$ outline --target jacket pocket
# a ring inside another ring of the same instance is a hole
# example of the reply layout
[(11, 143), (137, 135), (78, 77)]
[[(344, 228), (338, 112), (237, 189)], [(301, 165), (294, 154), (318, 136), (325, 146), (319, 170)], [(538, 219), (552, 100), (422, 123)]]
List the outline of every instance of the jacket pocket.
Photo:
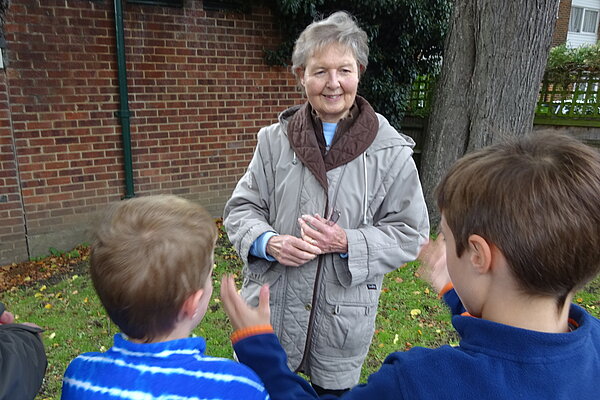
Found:
[(367, 354), (375, 328), (375, 321), (380, 290), (380, 282), (365, 282), (359, 285), (347, 288), (342, 287), (337, 281), (327, 280), (325, 286), (325, 302), (322, 309), (322, 318), (315, 348), (317, 352), (326, 356), (340, 357), (344, 358), (363, 357)]
[(273, 267), (262, 273), (253, 272), (246, 268), (244, 269), (243, 273), (244, 277), (240, 294), (250, 306), (256, 307), (258, 303), (260, 289), (264, 284), (268, 284), (271, 292), (273, 292), (276, 288), (276, 284), (283, 272), (277, 267)]
[(269, 269), (264, 273), (260, 274), (252, 272), (245, 268), (243, 272), (244, 276), (242, 287), (240, 293), (247, 303), (254, 307), (258, 307), (260, 289), (264, 284), (268, 284), (270, 292), (271, 324), (275, 327), (280, 319), (282, 311), (276, 300), (281, 298), (281, 292), (283, 288), (282, 282), (283, 268), (279, 263), (273, 263), (273, 267)]

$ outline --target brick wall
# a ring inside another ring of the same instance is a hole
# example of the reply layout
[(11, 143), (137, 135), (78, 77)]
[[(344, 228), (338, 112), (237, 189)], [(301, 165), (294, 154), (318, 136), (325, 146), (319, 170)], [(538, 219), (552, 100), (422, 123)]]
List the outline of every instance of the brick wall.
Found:
[[(5, 70), (0, 72), (0, 221), (0, 265), (48, 253), (49, 247), (65, 250), (89, 239), (95, 216), (107, 204), (121, 199), (125, 193), (123, 155), (120, 121), (114, 114), (119, 108), (119, 96), (113, 0), (11, 0), (4, 28), (7, 46), (4, 52)], [(123, 3), (123, 8), (131, 130), (134, 189), (136, 195), (172, 193), (200, 202), (215, 216), (219, 216), (225, 201), (250, 160), (258, 129), (275, 121), (278, 112), (303, 100), (288, 69), (265, 66), (262, 49), (274, 47), (279, 42), (277, 24), (266, 9), (254, 8), (250, 14), (204, 11), (201, 0), (185, 0), (184, 9)]]
[(568, 29), (570, 17), (571, 8), (572, 0), (560, 0), (558, 14), (552, 40), (552, 47), (557, 46), (565, 43), (567, 38)]

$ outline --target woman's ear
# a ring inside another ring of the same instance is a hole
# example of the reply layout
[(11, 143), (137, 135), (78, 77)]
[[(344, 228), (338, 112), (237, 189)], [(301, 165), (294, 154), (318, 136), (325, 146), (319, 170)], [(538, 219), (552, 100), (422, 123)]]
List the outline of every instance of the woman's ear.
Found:
[(358, 65), (359, 71), (359, 79), (363, 75), (366, 69), (366, 67), (364, 65), (360, 64)]
[(304, 68), (300, 67), (296, 67), (293, 72), (296, 77), (302, 86), (304, 86), (305, 82), (304, 77)]
[(492, 265), (492, 253), (491, 248), (487, 241), (482, 237), (478, 235), (474, 234), (469, 236), (468, 241), (469, 260), (477, 272), (482, 273), (487, 273), (490, 269)]

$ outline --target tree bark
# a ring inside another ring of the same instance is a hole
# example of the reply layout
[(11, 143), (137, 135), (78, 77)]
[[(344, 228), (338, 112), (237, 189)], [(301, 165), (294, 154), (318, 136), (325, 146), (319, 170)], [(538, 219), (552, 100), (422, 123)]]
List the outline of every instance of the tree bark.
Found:
[(435, 187), (443, 175), (456, 160), (468, 152), (511, 137), (525, 135), (531, 131), (537, 98), (551, 44), (559, 0), (456, 0), (445, 45), (444, 58), (426, 134), (421, 165), (421, 177), (432, 224), (437, 227), (440, 217), (434, 197)]

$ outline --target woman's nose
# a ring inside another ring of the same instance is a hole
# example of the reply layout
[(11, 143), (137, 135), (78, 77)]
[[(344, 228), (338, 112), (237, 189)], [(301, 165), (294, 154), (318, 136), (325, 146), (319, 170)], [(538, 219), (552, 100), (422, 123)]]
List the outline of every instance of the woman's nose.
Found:
[(328, 75), (327, 86), (330, 88), (336, 88), (340, 86), (336, 71), (332, 71), (328, 73)]

